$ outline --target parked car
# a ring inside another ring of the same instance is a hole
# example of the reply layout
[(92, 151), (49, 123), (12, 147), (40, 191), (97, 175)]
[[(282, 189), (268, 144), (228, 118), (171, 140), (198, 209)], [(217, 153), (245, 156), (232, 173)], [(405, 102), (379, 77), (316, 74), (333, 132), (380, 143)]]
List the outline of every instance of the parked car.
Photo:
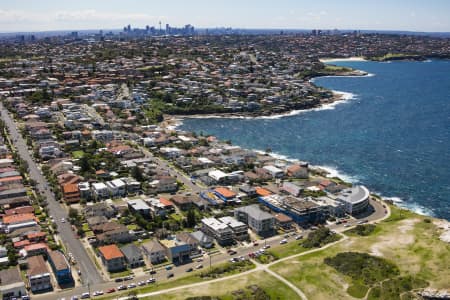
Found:
[(168, 275), (167, 273), (167, 278), (171, 278), (174, 277), (174, 273), (169, 273)]
[(287, 239), (284, 239), (280, 241), (280, 244), (286, 244), (287, 243)]
[(104, 294), (105, 293), (101, 290), (97, 291), (96, 290), (93, 294), (93, 296), (99, 296)]
[(122, 290), (126, 290), (127, 288), (127, 286), (123, 285), (119, 285), (121, 286), (118, 286), (117, 290), (121, 291)]
[(169, 265), (165, 267), (166, 270), (170, 270), (173, 268), (171, 267), (173, 266)]
[(194, 268), (199, 269), (203, 268), (203, 266), (201, 263), (200, 265), (198, 265)]
[(192, 266), (191, 268), (189, 268), (185, 271), (188, 272), (192, 272), (193, 270)]
[(115, 288), (112, 288), (108, 289), (106, 293), (114, 293), (116, 291)]
[(84, 293), (82, 293), (80, 298), (83, 299), (91, 298), (90, 297), (90, 293), (86, 292)]
[(127, 288), (129, 289), (137, 287), (136, 286), (136, 284), (135, 283), (132, 283), (128, 284)]
[(146, 280), (147, 285), (148, 284), (157, 282), (156, 281), (156, 279), (154, 278), (150, 278)]

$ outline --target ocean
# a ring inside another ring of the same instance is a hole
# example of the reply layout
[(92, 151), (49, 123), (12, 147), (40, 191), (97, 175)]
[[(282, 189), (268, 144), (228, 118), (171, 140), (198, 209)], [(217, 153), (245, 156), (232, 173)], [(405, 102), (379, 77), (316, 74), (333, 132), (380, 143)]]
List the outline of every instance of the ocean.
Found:
[(352, 61), (333, 62), (333, 64), (350, 67), (368, 72), (370, 76), (358, 77), (320, 77), (313, 80), (315, 84), (336, 91), (344, 92), (346, 100), (321, 108), (297, 113), (282, 117), (229, 119), (225, 118), (184, 119), (181, 129), (206, 134), (211, 134), (245, 148), (265, 151), (268, 147), (276, 154), (289, 158), (307, 161), (314, 165), (323, 166), (344, 179), (352, 182), (366, 185), (371, 191), (392, 199), (399, 205), (420, 213), (450, 220), (450, 60), (434, 60), (422, 62), (401, 61), (388, 63)]

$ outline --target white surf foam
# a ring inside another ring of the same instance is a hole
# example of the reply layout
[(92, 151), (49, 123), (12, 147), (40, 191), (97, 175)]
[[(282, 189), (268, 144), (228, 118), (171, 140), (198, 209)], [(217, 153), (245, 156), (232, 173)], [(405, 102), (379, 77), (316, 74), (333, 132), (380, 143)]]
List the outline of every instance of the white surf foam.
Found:
[(353, 184), (359, 182), (359, 178), (357, 176), (353, 176), (346, 174), (341, 171), (336, 167), (328, 166), (313, 166), (322, 169), (328, 172), (327, 178), (332, 178), (336, 177), (341, 179), (346, 182), (353, 183)]
[(256, 153), (264, 155), (266, 154), (272, 157), (280, 160), (284, 160), (286, 161), (295, 163), (300, 162), (300, 160), (288, 157), (288, 156), (280, 154), (274, 152), (270, 152), (268, 153), (264, 151), (255, 149), (252, 149), (252, 151), (256, 152)]
[(417, 203), (412, 199), (406, 201), (398, 197), (386, 197), (381, 194), (378, 194), (384, 199), (393, 201), (394, 204), (402, 208), (407, 209), (415, 213), (426, 216), (434, 216), (434, 211), (431, 209)]

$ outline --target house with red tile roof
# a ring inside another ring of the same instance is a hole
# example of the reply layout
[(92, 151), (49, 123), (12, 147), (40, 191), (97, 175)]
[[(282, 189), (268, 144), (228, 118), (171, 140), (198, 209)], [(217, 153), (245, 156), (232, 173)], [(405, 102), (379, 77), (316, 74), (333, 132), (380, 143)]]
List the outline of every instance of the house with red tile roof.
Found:
[(121, 251), (115, 244), (104, 246), (98, 248), (99, 254), (103, 264), (104, 264), (107, 270), (107, 271), (112, 272), (122, 271), (122, 270), (126, 269), (126, 262), (124, 254)]
[(37, 221), (37, 219), (34, 214), (35, 213), (21, 213), (23, 214), (18, 214), (8, 215), (3, 217), (3, 224), (7, 225), (11, 225), (29, 222), (32, 221)]
[(72, 183), (69, 183), (62, 185), (63, 195), (63, 197), (67, 204), (68, 203), (75, 203), (80, 201), (80, 191), (78, 185), (79, 184)]

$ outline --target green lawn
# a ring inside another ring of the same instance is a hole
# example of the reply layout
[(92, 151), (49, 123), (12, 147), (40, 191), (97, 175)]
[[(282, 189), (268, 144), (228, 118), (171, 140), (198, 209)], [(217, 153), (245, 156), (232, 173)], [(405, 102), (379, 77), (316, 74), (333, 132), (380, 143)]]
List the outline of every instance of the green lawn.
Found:
[[(163, 300), (183, 300), (190, 297), (200, 297), (205, 296), (220, 297), (220, 300), (228, 300), (243, 299), (238, 297), (242, 291), (248, 292), (252, 290), (249, 286), (256, 285), (263, 290), (270, 299), (285, 300), (295, 300), (299, 298), (295, 292), (278, 280), (262, 271), (257, 272), (231, 279), (191, 288), (187, 288), (164, 294), (155, 296), (140, 298), (140, 299)], [(152, 286), (150, 290), (146, 290), (146, 292), (155, 291), (172, 287), (184, 284), (195, 283), (191, 280), (180, 280), (179, 280)], [(108, 299), (117, 298), (118, 294), (107, 298), (100, 298), (103, 299)], [(145, 289), (140, 289), (139, 294), (140, 292)]]
[(310, 249), (304, 248), (301, 244), (302, 241), (294, 241), (287, 243), (287, 244), (274, 246), (273, 248), (269, 249), (268, 253), (273, 255), (274, 257), (281, 258), (289, 256), (307, 251), (312, 249)]
[(139, 228), (138, 225), (134, 224), (131, 224), (127, 225), (127, 228), (130, 230), (137, 230)]
[[(254, 264), (250, 263), (240, 268), (238, 263), (226, 263), (215, 266), (210, 270), (207, 268), (189, 273), (178, 278), (174, 277), (174, 278), (166, 281), (134, 290), (140, 294), (175, 287), (177, 286), (200, 282), (223, 277), (236, 274), (255, 268)], [(128, 294), (128, 292), (123, 292), (125, 293), (116, 294), (112, 296), (100, 298), (103, 299), (114, 299), (120, 296), (124, 296)], [(225, 269), (229, 269), (227, 272), (221, 272)]]
[(87, 223), (83, 223), (82, 225), (82, 229), (85, 233), (89, 231), (90, 231), (89, 225)]
[(76, 150), (78, 151), (73, 151), (72, 153), (72, 157), (75, 159), (80, 159), (84, 156), (84, 152), (81, 150)]
[(110, 278), (118, 278), (126, 276), (133, 274), (134, 273), (130, 270), (128, 269), (126, 270), (125, 270), (121, 272), (119, 272), (109, 273)]

